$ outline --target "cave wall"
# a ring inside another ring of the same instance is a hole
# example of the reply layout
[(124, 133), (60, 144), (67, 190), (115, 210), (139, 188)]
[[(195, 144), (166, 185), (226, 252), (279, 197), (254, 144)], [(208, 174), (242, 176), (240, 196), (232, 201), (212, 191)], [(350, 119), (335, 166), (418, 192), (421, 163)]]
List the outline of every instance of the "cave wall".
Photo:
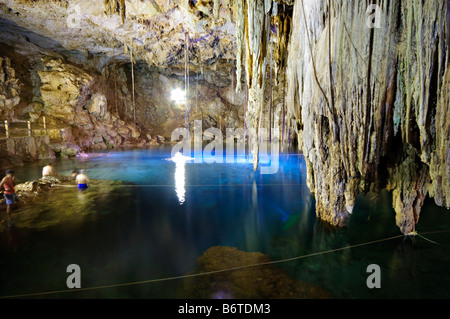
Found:
[[(45, 116), (49, 135), (53, 144), (58, 144), (62, 142), (75, 144), (77, 149), (101, 149), (148, 142), (144, 140), (139, 140), (141, 130), (132, 123), (123, 121), (118, 115), (113, 113), (108, 104), (108, 87), (112, 84), (100, 74), (68, 62), (61, 56), (57, 57), (49, 55), (31, 56), (22, 56), (11, 48), (2, 57), (4, 69), (8, 70), (1, 89), (5, 94), (0, 97), (0, 104), (5, 106), (2, 110), (2, 119), (12, 122), (11, 129), (15, 129), (14, 122), (30, 121), (34, 127), (43, 127), (43, 116)], [(63, 136), (59, 133), (64, 130)]]
[[(335, 1), (297, 0), (294, 5), (293, 28), (289, 50), (287, 74), (288, 82), (287, 102), (289, 115), (295, 122), (300, 147), (305, 155), (308, 171), (307, 182), (316, 199), (316, 213), (320, 219), (337, 226), (345, 225), (354, 207), (358, 193), (377, 192), (384, 188), (392, 191), (397, 225), (404, 234), (414, 230), (425, 198), (430, 195), (439, 206), (450, 207), (449, 100), (450, 77), (449, 66), (449, 1), (363, 1), (351, 0)], [(377, 5), (380, 11), (368, 10), (371, 4)]]
[[(60, 153), (61, 143), (72, 144), (68, 146), (80, 150), (116, 148), (124, 146), (139, 146), (158, 145), (159, 141), (170, 140), (173, 129), (185, 126), (185, 104), (172, 101), (172, 91), (177, 88), (184, 89), (185, 83), (184, 76), (166, 69), (162, 70), (143, 63), (135, 64), (134, 77), (136, 123), (134, 123), (134, 110), (132, 98), (132, 90), (131, 63), (111, 63), (104, 68), (101, 73), (82, 65), (69, 62), (62, 56), (41, 55), (32, 58), (14, 54), (10, 52), (1, 57), (0, 85), (1, 90), (0, 101), (2, 114), (1, 118), (12, 122), (29, 120), (34, 125), (42, 127), (44, 115), (55, 152)], [(223, 76), (199, 73), (191, 75), (189, 94), (190, 108), (187, 116), (192, 128), (194, 120), (202, 120), (204, 129), (215, 127), (221, 128), (225, 134), (226, 127), (243, 127), (244, 117), (244, 94), (234, 92), (233, 73)], [(63, 128), (64, 134), (62, 142), (60, 132)]]
[[(189, 76), (188, 105), (187, 113), (184, 101), (174, 101), (173, 96), (173, 90), (185, 91), (185, 81), (184, 70), (178, 69), (150, 67), (145, 63), (139, 63), (134, 67), (135, 77), (135, 92), (136, 118), (139, 126), (153, 136), (161, 136), (170, 141), (172, 133), (176, 128), (185, 127), (186, 120), (192, 132), (194, 121), (201, 120), (203, 129), (214, 127), (221, 129), (225, 135), (225, 129), (243, 127), (244, 119), (244, 92), (237, 93), (234, 91), (235, 83), (234, 75), (231, 71), (224, 75), (214, 71), (197, 72), (193, 66)], [(125, 96), (131, 97), (131, 68), (129, 63), (116, 68), (123, 78), (121, 86), (117, 92)], [(120, 115), (133, 120), (133, 108), (119, 107)], [(126, 104), (131, 107), (133, 102), (129, 98)]]
[[(185, 126), (185, 111), (182, 105), (175, 105), (170, 98), (171, 90), (184, 87), (185, 64), (190, 67), (188, 124), (192, 128), (194, 120), (202, 119), (203, 128), (218, 127), (224, 132), (226, 127), (237, 128), (249, 127), (256, 130), (271, 125), (280, 131), (285, 83), (280, 83), (284, 68), (281, 64), (286, 52), (286, 21), (282, 18), (286, 1), (277, 2), (267, 1), (249, 2), (251, 10), (233, 1), (146, 1), (133, 0), (121, 2), (115, 0), (91, 3), (84, 1), (66, 3), (55, 0), (22, 1), (8, 0), (0, 4), (0, 34), (2, 41), (21, 54), (14, 57), (17, 65), (33, 56), (32, 72), (21, 79), (24, 88), (34, 88), (26, 91), (28, 96), (21, 110), (33, 103), (28, 112), (21, 112), (17, 107), (15, 113), (25, 113), (34, 118), (43, 110), (53, 117), (53, 124), (59, 127), (68, 124), (68, 135), (83, 149), (127, 145), (132, 138), (137, 138), (136, 129), (140, 130), (138, 145), (153, 143), (155, 136), (169, 138), (174, 128)], [(246, 30), (242, 38), (236, 42), (237, 22), (239, 16)], [(124, 124), (137, 123), (136, 127), (115, 129), (119, 134), (110, 131), (111, 127)], [(270, 90), (263, 84), (269, 81), (269, 72), (274, 77)], [(255, 68), (251, 71), (248, 66), (250, 50)], [(236, 62), (237, 47), (241, 50), (241, 58)], [(127, 138), (120, 133), (126, 131), (135, 136)], [(98, 108), (103, 111), (92, 114), (89, 110)], [(249, 86), (250, 81), (250, 76), (257, 81)], [(260, 48), (258, 39), (265, 42)], [(249, 20), (256, 22), (249, 27)], [(259, 21), (264, 15), (264, 24)], [(265, 59), (262, 64), (258, 57)]]

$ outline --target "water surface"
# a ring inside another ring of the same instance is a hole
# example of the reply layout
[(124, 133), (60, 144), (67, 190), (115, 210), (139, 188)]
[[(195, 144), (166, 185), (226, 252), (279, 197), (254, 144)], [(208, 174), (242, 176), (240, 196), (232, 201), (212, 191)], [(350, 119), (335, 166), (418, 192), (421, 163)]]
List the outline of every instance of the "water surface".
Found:
[[(74, 188), (55, 189), (45, 194), (33, 207), (16, 209), (13, 221), (16, 227), (10, 228), (3, 224), (0, 235), (0, 296), (6, 296), (66, 289), (66, 266), (77, 263), (82, 269), (82, 288), (181, 276), (195, 269), (197, 258), (211, 246), (231, 246), (247, 252), (263, 252), (274, 261), (349, 246), (400, 235), (388, 192), (382, 192), (376, 199), (371, 195), (359, 197), (348, 227), (340, 230), (331, 230), (315, 219), (314, 200), (306, 185), (306, 168), (302, 155), (294, 152), (280, 154), (280, 168), (277, 174), (265, 175), (253, 171), (251, 163), (187, 163), (180, 166), (169, 160), (171, 148), (161, 147), (147, 150), (116, 151), (97, 157), (57, 160), (55, 166), (60, 173), (69, 174), (72, 169), (85, 169), (90, 178), (110, 180), (118, 183), (96, 183), (85, 193), (80, 193)], [(446, 274), (450, 266), (450, 232), (423, 235), (428, 239), (404, 237), (277, 264), (294, 279), (320, 286), (337, 298), (449, 298), (450, 277)], [(132, 286), (45, 295), (39, 298), (188, 298), (180, 287), (180, 279)], [(428, 200), (423, 209), (417, 229), (420, 233), (449, 230), (450, 226), (450, 212)], [(39, 178), (44, 161), (16, 169), (18, 182)], [(368, 289), (366, 267), (377, 263), (381, 269), (381, 289)]]

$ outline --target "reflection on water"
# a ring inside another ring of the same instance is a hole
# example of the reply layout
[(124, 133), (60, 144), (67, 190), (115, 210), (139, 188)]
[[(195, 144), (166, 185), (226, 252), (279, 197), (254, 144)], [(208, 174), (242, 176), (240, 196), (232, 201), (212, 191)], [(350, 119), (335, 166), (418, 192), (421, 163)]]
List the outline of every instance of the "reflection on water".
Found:
[[(360, 196), (347, 228), (340, 230), (331, 230), (316, 220), (314, 209), (314, 200), (305, 184), (306, 173), (305, 163), (299, 154), (281, 154), (278, 174), (263, 175), (253, 171), (251, 163), (178, 163), (166, 160), (171, 157), (170, 148), (157, 148), (152, 150), (115, 152), (99, 157), (58, 161), (53, 165), (60, 173), (67, 174), (73, 169), (85, 169), (91, 180), (112, 180), (93, 183), (87, 191), (81, 194), (74, 188), (55, 188), (44, 194), (34, 206), (15, 210), (12, 221), (16, 227), (8, 228), (6, 221), (0, 227), (0, 295), (5, 295), (64, 289), (67, 276), (66, 269), (69, 264), (79, 264), (82, 272), (82, 288), (177, 276), (194, 271), (198, 258), (211, 247), (220, 246), (234, 247), (245, 252), (260, 252), (274, 261), (348, 246), (399, 235), (389, 193), (383, 192), (375, 201)], [(323, 288), (337, 298), (448, 298), (450, 255), (444, 245), (450, 246), (450, 233), (437, 233), (426, 236), (443, 245), (436, 245), (419, 238), (399, 239), (286, 262), (276, 265), (287, 271), (291, 278)], [(158, 283), (51, 296), (69, 298), (165, 298), (184, 297), (180, 281), (167, 281)], [(427, 201), (416, 229), (420, 232), (450, 229), (450, 217), (447, 210)], [(380, 265), (382, 273), (381, 290), (369, 290), (365, 285), (367, 277), (366, 267), (374, 263)], [(43, 162), (16, 169), (18, 182), (40, 178)]]
[(185, 185), (185, 163), (178, 163), (180, 162), (176, 163), (175, 174), (175, 190), (179, 200), (181, 206), (185, 201), (185, 196), (186, 192)]
[(170, 160), (175, 163), (175, 191), (177, 195), (180, 205), (183, 205), (186, 199), (185, 198), (186, 191), (185, 187), (186, 175), (186, 170), (185, 168), (186, 162), (193, 160), (193, 158), (188, 157), (184, 156), (179, 152), (177, 152), (173, 157), (168, 160)]

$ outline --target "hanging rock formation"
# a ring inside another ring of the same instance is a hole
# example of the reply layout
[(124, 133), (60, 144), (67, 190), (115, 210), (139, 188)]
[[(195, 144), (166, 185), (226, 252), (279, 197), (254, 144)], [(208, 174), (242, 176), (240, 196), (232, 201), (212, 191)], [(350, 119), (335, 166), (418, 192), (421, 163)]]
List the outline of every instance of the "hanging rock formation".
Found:
[[(273, 92), (276, 91), (279, 95), (284, 96), (284, 81), (281, 85), (281, 79), (285, 79), (284, 73), (286, 57), (286, 45), (288, 41), (288, 24), (289, 19), (284, 10), (278, 9), (278, 2), (269, 0), (237, 0), (236, 25), (237, 51), (236, 55), (237, 73), (237, 92), (241, 91), (241, 76), (242, 66), (245, 70), (245, 79), (247, 90), (247, 105), (244, 106), (247, 113), (246, 126), (249, 130), (249, 145), (253, 158), (254, 170), (257, 170), (259, 161), (259, 145), (258, 141), (262, 138), (267, 139), (266, 132), (261, 129), (276, 127), (275, 133), (279, 132), (278, 124), (273, 125), (271, 119), (277, 112), (272, 109)], [(276, 88), (274, 89), (271, 79), (274, 73)], [(284, 124), (281, 136), (284, 141)], [(269, 120), (264, 120), (264, 114), (269, 116)], [(270, 81), (270, 86), (266, 84)], [(273, 63), (275, 66), (273, 71)], [(282, 108), (284, 109), (284, 102)]]
[(343, 226), (352, 212), (357, 194), (386, 188), (392, 191), (397, 225), (404, 234), (414, 231), (425, 198), (428, 194), (440, 206), (450, 207), (450, 199), (449, 106), (450, 74), (449, 67), (450, 1), (358, 1), (354, 0), (336, 1), (297, 0), (294, 7), (292, 39), (289, 46), (287, 99), (290, 117), (294, 119), (300, 145), (306, 159), (308, 170), (308, 185), (316, 198), (316, 213), (319, 218), (333, 225)]

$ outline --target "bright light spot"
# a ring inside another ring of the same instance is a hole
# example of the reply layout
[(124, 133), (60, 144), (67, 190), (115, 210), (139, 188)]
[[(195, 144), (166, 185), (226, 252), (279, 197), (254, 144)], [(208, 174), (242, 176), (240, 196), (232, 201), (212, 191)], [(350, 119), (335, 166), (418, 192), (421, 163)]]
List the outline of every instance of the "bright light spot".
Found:
[(168, 159), (176, 164), (175, 171), (175, 177), (174, 175), (175, 183), (175, 191), (177, 195), (180, 205), (183, 205), (185, 201), (185, 196), (186, 192), (185, 185), (185, 165), (187, 161), (190, 161), (194, 159), (183, 155), (179, 152), (177, 152), (172, 158)]
[(177, 164), (184, 163), (188, 161), (190, 161), (194, 160), (194, 158), (186, 156), (184, 156), (181, 152), (177, 152), (172, 158), (169, 158), (165, 160), (171, 161)]
[(176, 102), (174, 103), (180, 104), (184, 104), (186, 100), (186, 96), (185, 91), (179, 88), (172, 90), (171, 97), (172, 100)]
[(176, 162), (175, 177), (175, 189), (180, 205), (183, 205), (185, 201), (185, 195), (186, 191), (185, 186), (185, 162)]

